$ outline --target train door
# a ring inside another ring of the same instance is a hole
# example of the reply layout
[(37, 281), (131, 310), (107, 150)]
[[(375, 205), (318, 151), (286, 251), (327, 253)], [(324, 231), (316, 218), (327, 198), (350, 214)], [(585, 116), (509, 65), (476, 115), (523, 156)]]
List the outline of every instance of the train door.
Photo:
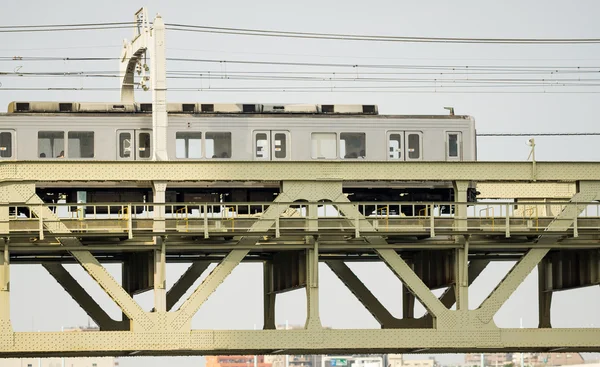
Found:
[(117, 160), (147, 160), (152, 158), (151, 151), (151, 130), (117, 130)]
[(423, 156), (422, 145), (422, 132), (418, 131), (405, 131), (405, 156), (407, 161), (417, 161), (422, 160)]
[(290, 149), (290, 135), (289, 131), (275, 130), (258, 130), (253, 132), (254, 160), (291, 160)]
[(422, 160), (422, 132), (418, 131), (390, 131), (387, 133), (388, 147), (388, 160), (403, 161), (407, 161)]

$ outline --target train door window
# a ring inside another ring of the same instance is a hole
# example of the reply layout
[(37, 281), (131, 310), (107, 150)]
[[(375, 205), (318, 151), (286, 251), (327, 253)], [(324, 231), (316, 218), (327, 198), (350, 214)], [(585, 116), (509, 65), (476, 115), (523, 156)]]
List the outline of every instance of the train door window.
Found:
[(270, 160), (270, 131), (254, 131), (254, 150), (255, 148), (254, 158), (258, 160)]
[(285, 131), (277, 131), (272, 133), (273, 137), (272, 138), (272, 142), (273, 142), (272, 146), (273, 154), (274, 159), (283, 159), (281, 160), (289, 159), (289, 147), (288, 140), (289, 132)]
[(388, 158), (391, 160), (404, 160), (404, 132), (388, 132)]
[(406, 160), (422, 160), (422, 132), (405, 132), (406, 140)]
[(150, 132), (137, 132), (137, 150), (138, 154), (137, 158), (144, 159), (151, 158), (151, 139)]
[(94, 158), (94, 132), (86, 132), (68, 131), (68, 158)]
[(176, 158), (202, 158), (202, 132), (176, 132)]
[(38, 131), (38, 156), (41, 158), (64, 158), (64, 132), (60, 131)]
[(461, 138), (461, 132), (446, 132), (446, 144), (447, 148), (446, 155), (448, 160), (460, 160), (461, 156), (461, 147), (462, 143)]
[(340, 133), (340, 157), (346, 159), (350, 159), (365, 158), (366, 154), (366, 133)]
[(13, 133), (10, 131), (0, 131), (0, 159), (3, 158), (12, 158), (13, 154)]
[(133, 149), (133, 131), (118, 131), (118, 158), (127, 160), (128, 159), (133, 159), (132, 153)]
[(205, 137), (206, 158), (231, 158), (232, 154), (231, 132), (206, 132)]
[(337, 133), (312, 133), (311, 138), (311, 154), (312, 158), (321, 159), (335, 159), (337, 156)]

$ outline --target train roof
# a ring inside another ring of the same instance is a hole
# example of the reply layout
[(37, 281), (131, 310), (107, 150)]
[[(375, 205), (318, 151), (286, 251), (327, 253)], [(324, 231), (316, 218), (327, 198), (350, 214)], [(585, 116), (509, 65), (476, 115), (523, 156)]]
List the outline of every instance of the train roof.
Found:
[[(211, 103), (167, 103), (167, 112), (171, 114), (201, 115), (214, 116), (265, 117), (277, 117), (307, 115), (314, 117), (343, 117), (412, 118), (467, 119), (471, 116), (457, 115), (379, 115), (377, 105), (345, 104), (334, 104), (330, 105), (318, 104), (237, 104)], [(126, 103), (118, 102), (114, 103), (102, 102), (51, 102), (29, 101), (16, 101), (9, 103), (7, 114), (45, 114), (49, 115), (60, 114), (152, 114), (152, 103)]]

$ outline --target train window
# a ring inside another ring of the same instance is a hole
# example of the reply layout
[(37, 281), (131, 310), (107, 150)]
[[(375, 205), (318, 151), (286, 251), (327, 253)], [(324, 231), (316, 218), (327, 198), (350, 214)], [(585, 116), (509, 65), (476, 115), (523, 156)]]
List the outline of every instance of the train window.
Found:
[(139, 158), (150, 158), (151, 154), (150, 137), (150, 133), (144, 132), (138, 134), (138, 144)]
[(460, 159), (461, 132), (447, 132), (446, 138), (447, 152), (447, 159)]
[(60, 131), (38, 131), (38, 156), (41, 158), (64, 158), (64, 132)]
[(275, 133), (274, 136), (274, 154), (275, 158), (279, 158), (280, 159), (286, 158), (287, 150), (287, 134), (285, 133)]
[(205, 136), (205, 140), (206, 158), (231, 158), (232, 154), (231, 132), (206, 132)]
[(365, 148), (366, 140), (366, 133), (340, 133), (340, 157), (347, 159), (365, 158), (366, 152), (366, 146)]
[(129, 132), (121, 132), (119, 135), (119, 152), (120, 158), (131, 158), (132, 144), (132, 140), (131, 133)]
[(403, 135), (400, 133), (390, 133), (388, 141), (389, 157), (391, 159), (403, 159)]
[(0, 158), (11, 158), (12, 156), (12, 133), (10, 132), (0, 132)]
[(94, 158), (94, 132), (84, 132), (68, 131), (68, 158)]
[(417, 160), (421, 159), (421, 133), (406, 132), (407, 148), (407, 158), (410, 160)]
[(335, 159), (337, 156), (337, 133), (312, 133), (311, 138), (311, 154), (312, 158), (323, 159)]
[(255, 132), (255, 158), (269, 159), (269, 154), (270, 150), (268, 132)]
[(176, 158), (202, 158), (202, 132), (176, 132)]

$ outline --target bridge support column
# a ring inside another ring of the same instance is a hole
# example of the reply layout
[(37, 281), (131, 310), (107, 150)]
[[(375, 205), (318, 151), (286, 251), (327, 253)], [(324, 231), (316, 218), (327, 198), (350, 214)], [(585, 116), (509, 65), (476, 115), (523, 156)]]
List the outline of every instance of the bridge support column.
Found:
[[(160, 235), (153, 238), (156, 245), (160, 246), (160, 249), (154, 251), (154, 307), (155, 312), (167, 312), (166, 287), (166, 256), (165, 237)], [(165, 205), (154, 205), (154, 213), (153, 232), (164, 233), (166, 229), (165, 220)], [(167, 182), (159, 182), (155, 181), (153, 184), (153, 202), (156, 204), (164, 204), (167, 185)]]
[[(455, 222), (455, 229), (459, 231), (467, 231), (467, 208), (466, 204), (455, 204), (455, 210), (454, 214)], [(469, 185), (469, 181), (453, 181), (454, 193), (454, 198), (456, 203), (467, 203), (467, 190)], [(460, 237), (457, 237), (457, 241), (460, 241)]]
[(319, 256), (318, 241), (311, 237), (307, 242), (313, 246), (306, 251), (306, 268), (307, 280), (306, 284), (307, 304), (307, 317), (305, 325), (305, 329), (313, 329), (322, 328), (319, 312), (319, 304), (318, 269), (319, 263), (318, 258)]
[(415, 296), (403, 282), (401, 286), (402, 288), (402, 315), (403, 319), (414, 319)]
[(470, 282), (469, 279), (469, 262), (468, 258), (469, 252), (469, 237), (465, 236), (466, 239), (464, 247), (456, 250), (455, 255), (455, 278), (454, 291), (455, 295), (456, 309), (462, 311), (468, 311), (469, 307), (468, 300), (468, 291)]
[(552, 265), (545, 257), (538, 266), (538, 281), (539, 319), (538, 328), (551, 328), (551, 307), (553, 291), (549, 285), (551, 280), (549, 275), (550, 268)]
[(2, 255), (0, 258), (0, 334), (12, 332), (12, 326), (10, 318), (10, 262), (8, 240), (3, 238)]
[(263, 301), (264, 299), (263, 308), (264, 314), (263, 329), (268, 330), (272, 330), (276, 329), (275, 319), (275, 315), (276, 295), (274, 291), (273, 276), (273, 263), (271, 260), (263, 261), (263, 290), (264, 294)]

